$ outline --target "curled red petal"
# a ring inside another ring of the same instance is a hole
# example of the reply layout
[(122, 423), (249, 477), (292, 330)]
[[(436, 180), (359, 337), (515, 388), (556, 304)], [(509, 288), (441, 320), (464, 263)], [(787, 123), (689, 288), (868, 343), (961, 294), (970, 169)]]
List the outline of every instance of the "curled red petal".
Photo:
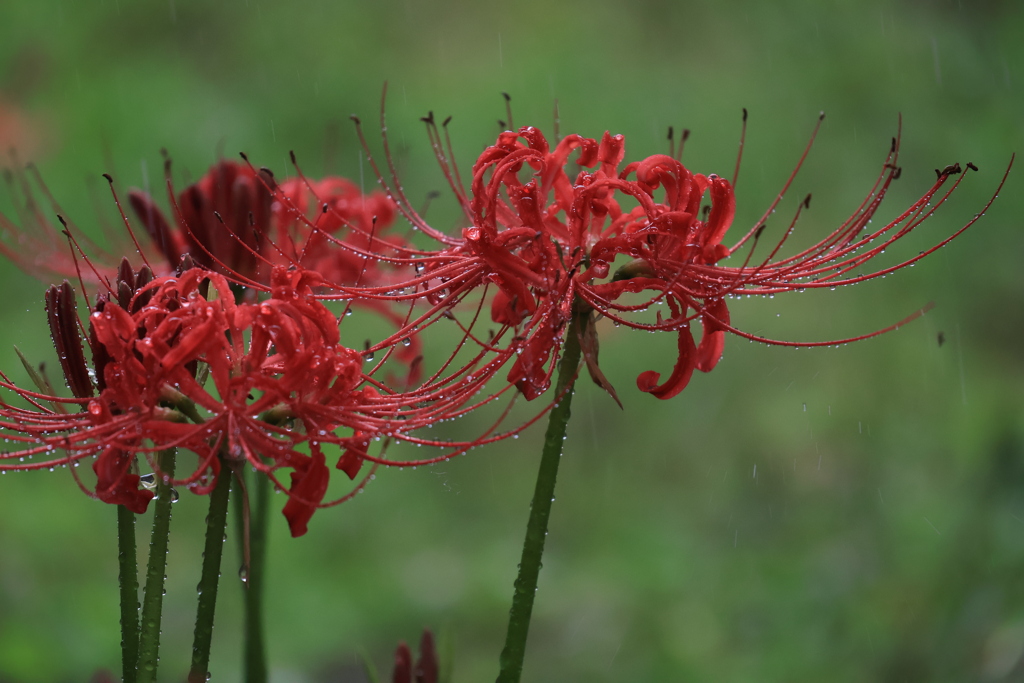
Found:
[(663, 400), (673, 398), (687, 386), (695, 367), (696, 348), (689, 327), (681, 327), (678, 332), (678, 345), (679, 353), (676, 364), (671, 375), (664, 383), (659, 385), (660, 373), (653, 371), (646, 371), (637, 376), (637, 385), (640, 390)]

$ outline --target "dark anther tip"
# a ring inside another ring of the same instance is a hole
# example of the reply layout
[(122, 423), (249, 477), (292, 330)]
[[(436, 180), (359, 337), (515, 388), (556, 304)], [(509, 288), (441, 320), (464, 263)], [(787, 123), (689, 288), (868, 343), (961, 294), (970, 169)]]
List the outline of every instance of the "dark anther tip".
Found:
[[(57, 214), (58, 221), (66, 228), (67, 227), (67, 223), (63, 216), (61, 214)], [(66, 232), (65, 230), (65, 234), (67, 234)]]
[(506, 92), (502, 92), (502, 95), (506, 102), (510, 102), (511, 98), (509, 94)]
[(349, 116), (349, 118), (358, 125), (361, 125), (361, 121), (359, 117), (357, 115), (353, 114)]
[(244, 160), (248, 162), (248, 156), (243, 152), (239, 152), (240, 157)]
[(294, 166), (297, 162), (296, 161), (296, 156), (294, 151), (290, 149), (289, 153), (291, 162)]
[(812, 195), (809, 193), (806, 197), (803, 203), (805, 208), (809, 208), (811, 200)]
[(107, 173), (103, 173), (102, 175), (108, 182), (112, 184), (113, 183), (113, 179), (111, 175)]
[(979, 170), (977, 166), (972, 162), (967, 162), (966, 167), (971, 170), (975, 171)]
[(447, 127), (451, 120), (452, 120), (452, 116), (450, 114), (444, 121), (442, 125), (443, 127)]
[(743, 114), (742, 119), (745, 123), (746, 122), (748, 118), (748, 111), (746, 107), (742, 108)]

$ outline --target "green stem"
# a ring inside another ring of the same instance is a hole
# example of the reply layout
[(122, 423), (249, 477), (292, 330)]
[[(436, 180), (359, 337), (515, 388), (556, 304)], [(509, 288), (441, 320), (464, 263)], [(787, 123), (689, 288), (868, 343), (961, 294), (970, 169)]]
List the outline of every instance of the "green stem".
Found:
[(210, 495), (210, 506), (206, 521), (207, 525), (201, 578), (198, 588), (199, 594), (194, 637), (192, 663), (188, 679), (189, 683), (205, 683), (208, 674), (211, 643), (223, 547), (232, 474), (228, 468), (222, 466), (214, 489)]
[(172, 492), (169, 480), (174, 476), (175, 450), (171, 449), (159, 453), (156, 492), (154, 503), (154, 516), (143, 604), (139, 648), (138, 683), (153, 683), (156, 679), (158, 661), (162, 610), (172, 498)]
[(569, 418), (573, 388), (581, 356), (579, 334), (587, 319), (575, 312), (567, 332), (562, 357), (559, 363), (555, 397), (558, 402), (551, 410), (526, 533), (509, 619), (505, 645), (500, 658), (500, 670), (497, 683), (518, 683), (521, 676), (529, 627), (554, 494), (558, 468)]
[(124, 683), (136, 683), (139, 648), (139, 615), (137, 554), (135, 532), (135, 514), (122, 505), (117, 505), (117, 514), (119, 580), (121, 616), (122, 679)]
[[(263, 622), (263, 592), (267, 529), (269, 517), (269, 505), (270, 481), (264, 473), (256, 472), (248, 492), (243, 488), (244, 473), (239, 471), (239, 485), (243, 487), (236, 499), (236, 517), (239, 521), (239, 537), (243, 562), (240, 572), (244, 589), (244, 630), (243, 679), (248, 683), (265, 683), (268, 679)], [(250, 493), (254, 496), (249, 510), (245, 510), (245, 499)]]

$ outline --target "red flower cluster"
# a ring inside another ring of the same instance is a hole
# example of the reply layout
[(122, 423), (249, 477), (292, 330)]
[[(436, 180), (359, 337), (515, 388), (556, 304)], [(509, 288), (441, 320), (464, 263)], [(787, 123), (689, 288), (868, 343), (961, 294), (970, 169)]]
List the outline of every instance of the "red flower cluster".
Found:
[[(67, 455), (24, 468), (53, 467), (96, 455), (96, 496), (142, 513), (153, 493), (138, 487), (139, 476), (129, 470), (134, 456), (177, 447), (194, 452), (199, 458), (192, 474), (174, 482), (200, 493), (209, 491), (223, 463), (235, 468), (246, 462), (272, 476), (279, 467), (293, 468), (290, 503), (285, 512), (294, 533), (302, 533), (313, 509), (320, 504), (327, 488), (327, 469), (317, 436), (344, 426), (357, 428), (374, 419), (372, 404), (379, 391), (363, 384), (362, 355), (339, 344), (338, 319), (311, 295), (319, 277), (307, 271), (274, 269), (269, 298), (257, 303), (237, 304), (227, 280), (220, 274), (198, 268), (153, 280), (145, 270), (137, 274), (125, 267), (116, 283), (122, 299), (98, 298), (89, 319), (96, 396), (83, 355), (71, 287), (52, 288), (48, 294), (52, 330), (66, 376), (82, 412), (43, 411), (40, 396), (21, 392), (36, 403), (32, 413), (5, 406), (5, 413), (18, 421), (3, 426), (21, 432), (16, 438), (40, 444), (18, 456), (64, 449)], [(308, 443), (310, 454), (298, 450)]]
[[(751, 335), (732, 326), (726, 299), (739, 295), (764, 295), (857, 283), (907, 267), (955, 238), (977, 220), (984, 210), (949, 237), (901, 263), (863, 274), (862, 266), (930, 217), (964, 179), (959, 163), (936, 172), (937, 180), (921, 197), (890, 223), (867, 230), (891, 183), (900, 176), (898, 138), (894, 138), (877, 180), (855, 213), (817, 243), (791, 256), (779, 256), (810, 196), (802, 202), (790, 226), (765, 257), (753, 253), (771, 215), (801, 167), (807, 150), (780, 194), (758, 222), (730, 247), (722, 243), (736, 213), (733, 184), (720, 176), (691, 173), (675, 156), (655, 155), (625, 164), (625, 138), (605, 133), (600, 141), (571, 134), (553, 145), (533, 126), (505, 132), (474, 164), (469, 193), (460, 186), (458, 171), (444, 153), (432, 117), (426, 119), (441, 168), (470, 223), (459, 239), (438, 235), (415, 213), (395, 178), (378, 175), (407, 221), (442, 242), (440, 251), (426, 260), (415, 283), (430, 291), (435, 283), (445, 284), (454, 296), (492, 283), (498, 289), (491, 300), (491, 320), (515, 331), (512, 341), (517, 355), (507, 378), (530, 400), (549, 388), (557, 353), (575, 305), (637, 330), (674, 332), (678, 338), (678, 354), (672, 374), (662, 382), (658, 371), (646, 371), (637, 378), (638, 389), (667, 400), (686, 387), (694, 370), (710, 372), (721, 358), (727, 332), (771, 344), (794, 346), (831, 345), (868, 338), (891, 330), (924, 312), (920, 311), (892, 326), (850, 339), (806, 343), (781, 341)], [(591, 333), (583, 337), (584, 355), (593, 379), (616, 397), (597, 365), (597, 337)], [(719, 265), (749, 241), (751, 246), (738, 266)], [(636, 314), (665, 303), (668, 316), (656, 309), (656, 320), (638, 320)], [(690, 323), (699, 319), (703, 332), (697, 344)], [(362, 290), (361, 296), (375, 296), (380, 290)]]
[[(464, 414), (497, 398), (491, 395), (469, 405), (487, 379), (471, 377), (480, 360), (446, 370), (455, 355), (426, 381), (418, 382), (422, 360), (418, 332), (408, 327), (411, 309), (402, 314), (384, 299), (345, 297), (344, 309), (334, 312), (323, 303), (342, 285), (376, 284), (395, 279), (390, 264), (409, 261), (410, 248), (399, 238), (382, 239), (375, 233), (393, 220), (393, 205), (379, 193), (364, 198), (350, 182), (335, 177), (313, 183), (300, 176), (276, 185), (271, 173), (224, 161), (175, 198), (170, 192), (176, 230), (146, 194), (131, 192), (130, 203), (164, 261), (155, 267), (165, 273), (176, 260), (178, 272), (156, 277), (148, 264), (136, 272), (125, 259), (109, 280), (102, 263), (68, 261), (69, 269), (84, 271), (103, 292), (90, 304), (87, 321), (79, 321), (75, 292), (69, 283), (51, 287), (46, 298), (51, 334), (72, 399), (60, 397), (39, 377), (39, 393), (2, 382), (28, 403), (28, 408), (0, 402), (0, 430), (24, 448), (0, 454), (0, 469), (50, 469), (94, 457), (95, 485), (80, 484), (91, 496), (142, 513), (154, 494), (141, 484), (137, 456), (142, 456), (159, 476), (156, 453), (174, 447), (197, 455), (195, 467), (170, 483), (200, 494), (210, 491), (223, 470), (249, 465), (267, 474), (290, 497), (283, 511), (295, 536), (303, 534), (314, 509), (347, 500), (352, 493), (324, 503), (330, 479), (327, 448), (336, 449), (336, 467), (354, 481), (366, 460), (386, 461), (367, 452), (372, 441), (403, 439), (457, 453), (500, 435), (449, 443), (411, 436), (412, 432)], [(341, 322), (354, 305), (363, 307), (404, 329), (390, 341), (357, 351), (341, 344)], [(289, 484), (277, 477), (281, 468), (292, 470)], [(371, 470), (356, 486), (358, 491), (373, 474)], [(80, 241), (66, 232), (75, 249)], [(37, 226), (42, 214), (32, 210)], [(389, 367), (389, 379), (378, 378)]]
[[(197, 455), (189, 475), (173, 480), (199, 494), (209, 491), (224, 468), (255, 467), (290, 495), (284, 511), (294, 536), (304, 533), (313, 511), (351, 496), (324, 503), (330, 481), (327, 448), (335, 450), (336, 466), (354, 480), (364, 462), (399, 465), (429, 463), (520, 431), (526, 424), (499, 433), (514, 401), (513, 387), (530, 400), (546, 393), (570, 319), (588, 317), (580, 340), (592, 378), (616, 396), (597, 364), (597, 316), (637, 329), (673, 332), (679, 343), (674, 367), (667, 379), (651, 369), (637, 377), (638, 389), (665, 400), (685, 388), (694, 370), (712, 371), (722, 355), (726, 332), (770, 343), (793, 345), (835, 344), (851, 339), (805, 344), (760, 338), (733, 328), (727, 300), (737, 294), (762, 295), (860, 282), (903, 268), (951, 240), (977, 219), (912, 259), (865, 274), (851, 274), (932, 215), (964, 179), (959, 164), (938, 172), (935, 183), (893, 222), (870, 230), (867, 225), (899, 172), (896, 138), (871, 191), (854, 214), (819, 242), (790, 256), (779, 256), (793, 225), (764, 257), (754, 253), (765, 224), (759, 221), (730, 247), (722, 243), (736, 213), (733, 185), (723, 177), (693, 173), (671, 154), (626, 163), (624, 136), (606, 134), (599, 140), (572, 135), (551, 143), (534, 127), (505, 132), (476, 160), (467, 191), (430, 116), (427, 132), (468, 224), (456, 237), (427, 225), (402, 191), (389, 156), (387, 181), (374, 164), (386, 194), (363, 195), (345, 179), (308, 180), (301, 174), (279, 183), (269, 171), (224, 161), (178, 195), (168, 179), (171, 219), (143, 192), (130, 192), (129, 203), (164, 264), (135, 271), (124, 261), (112, 279), (90, 263), (91, 280), (104, 291), (89, 307), (86, 362), (74, 292), (67, 282), (46, 293), (50, 328), (72, 398), (59, 398), (44, 386), (36, 393), (3, 381), (28, 407), (0, 402), (0, 429), (23, 448), (0, 455), (0, 469), (48, 469), (95, 456), (96, 486), (82, 486), (99, 499), (143, 512), (153, 494), (141, 486), (136, 459), (143, 455), (156, 471), (155, 452), (177, 447)], [(417, 431), (474, 411), (513, 394), (489, 428), (465, 440), (447, 442), (420, 437)], [(353, 305), (384, 316), (398, 331), (358, 351), (342, 343), (342, 322)], [(423, 360), (419, 338), (435, 321), (450, 320), (460, 328), (447, 356)], [(373, 441), (405, 441), (444, 449), (440, 456), (399, 462), (369, 451)], [(397, 213), (438, 246), (422, 249), (401, 237), (380, 235)], [(486, 339), (475, 331), (486, 308), (497, 327)], [(48, 226), (38, 210), (25, 210), (23, 220)], [(292, 474), (287, 484), (278, 477), (282, 467)], [(701, 321), (699, 343), (690, 323)], [(740, 265), (722, 265), (731, 255)]]

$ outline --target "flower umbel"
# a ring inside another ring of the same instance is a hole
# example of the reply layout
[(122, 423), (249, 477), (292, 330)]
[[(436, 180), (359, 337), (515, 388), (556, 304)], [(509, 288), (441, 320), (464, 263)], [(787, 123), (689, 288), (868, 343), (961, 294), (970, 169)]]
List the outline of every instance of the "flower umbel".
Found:
[[(491, 284), (497, 289), (490, 301), (491, 320), (513, 330), (517, 356), (507, 377), (529, 400), (542, 395), (550, 385), (555, 359), (576, 299), (596, 316), (639, 330), (674, 332), (678, 337), (678, 355), (668, 378), (653, 370), (638, 375), (637, 388), (664, 400), (684, 390), (694, 371), (711, 372), (721, 357), (727, 332), (766, 343), (790, 346), (832, 345), (868, 338), (894, 329), (927, 310), (923, 309), (884, 329), (847, 339), (812, 342), (790, 342), (753, 335), (733, 326), (727, 300), (738, 295), (765, 295), (859, 283), (908, 267), (958, 236), (978, 219), (985, 209), (951, 235), (903, 262), (864, 273), (865, 265), (934, 214), (964, 180), (960, 164), (945, 167), (921, 197), (884, 226), (868, 227), (893, 181), (900, 177), (898, 137), (894, 138), (877, 177), (864, 200), (847, 220), (813, 245), (785, 257), (782, 251), (803, 211), (810, 206), (810, 195), (800, 204), (789, 227), (765, 255), (757, 249), (766, 225), (805, 160), (814, 136), (786, 184), (761, 219), (729, 246), (724, 241), (737, 211), (733, 184), (722, 176), (690, 172), (676, 156), (659, 154), (625, 164), (625, 137), (607, 133), (599, 140), (568, 134), (552, 146), (539, 130), (530, 126), (503, 133), (474, 163), (469, 191), (462, 186), (457, 169), (444, 152), (433, 117), (426, 119), (440, 166), (470, 224), (459, 237), (448, 237), (429, 227), (413, 209), (394, 176), (380, 179), (402, 214), (421, 231), (442, 243), (410, 284), (457, 283), (459, 292)], [(615, 395), (597, 364), (597, 337), (592, 333), (583, 339), (584, 357), (594, 380)], [(697, 342), (692, 327), (699, 320), (703, 332)], [(654, 320), (637, 316), (653, 309)], [(667, 316), (653, 306), (666, 304)]]
[[(236, 468), (247, 461), (293, 495), (284, 512), (296, 535), (304, 533), (307, 520), (326, 494), (327, 470), (320, 442), (348, 445), (350, 437), (334, 434), (341, 427), (375, 433), (372, 401), (380, 394), (372, 385), (359, 389), (364, 380), (362, 354), (340, 345), (338, 319), (311, 294), (320, 277), (307, 271), (275, 268), (268, 299), (252, 304), (237, 304), (228, 281), (221, 274), (194, 267), (179, 275), (153, 279), (146, 268), (136, 273), (125, 263), (115, 284), (120, 296), (101, 295), (91, 308), (89, 341), (93, 354), (91, 373), (84, 356), (72, 288), (67, 284), (49, 289), (47, 300), (53, 338), (74, 399), (64, 399), (8, 386), (33, 405), (27, 410), (5, 403), (0, 410), (10, 439), (33, 445), (3, 455), (5, 469), (36, 469), (71, 464), (90, 456), (99, 456), (94, 467), (99, 477), (93, 494), (107, 502), (124, 504), (140, 513), (154, 494), (141, 488), (133, 464), (135, 454), (146, 455), (157, 472), (153, 454), (174, 447), (187, 449), (199, 457), (192, 473), (171, 482), (204, 494), (212, 487), (222, 462)], [(283, 486), (273, 474), (281, 467), (293, 469), (291, 487)], [(342, 454), (343, 468), (353, 476), (357, 470)], [(62, 448), (64, 456), (45, 457)]]

